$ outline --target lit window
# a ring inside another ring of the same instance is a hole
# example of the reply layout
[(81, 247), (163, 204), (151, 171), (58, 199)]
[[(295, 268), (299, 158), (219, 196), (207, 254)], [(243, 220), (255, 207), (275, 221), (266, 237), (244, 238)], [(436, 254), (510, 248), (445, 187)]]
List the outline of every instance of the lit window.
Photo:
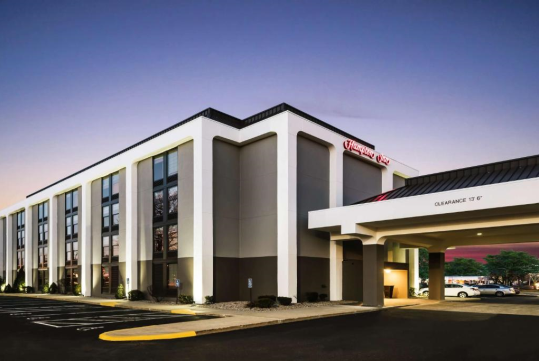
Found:
[(168, 227), (168, 251), (177, 251), (178, 249), (178, 242), (177, 233), (178, 229), (177, 225), (173, 225)]
[(179, 187), (175, 186), (168, 189), (168, 213), (170, 214), (174, 214), (178, 212), (178, 188)]
[(110, 247), (109, 238), (110, 237), (106, 236), (102, 238), (102, 258), (103, 258), (108, 260), (110, 255)]
[(112, 257), (118, 257), (119, 255), (119, 236), (117, 235), (113, 235), (112, 238)]
[(164, 246), (163, 244), (164, 242), (163, 228), (159, 227), (154, 229), (154, 252), (160, 253), (163, 252)]

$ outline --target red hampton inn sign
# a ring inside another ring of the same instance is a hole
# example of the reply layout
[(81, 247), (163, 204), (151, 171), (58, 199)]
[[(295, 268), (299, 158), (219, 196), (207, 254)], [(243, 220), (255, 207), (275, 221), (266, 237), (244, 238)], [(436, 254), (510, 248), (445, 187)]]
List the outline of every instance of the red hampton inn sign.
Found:
[(385, 156), (381, 154), (376, 155), (373, 150), (354, 141), (349, 139), (344, 142), (344, 148), (349, 151), (354, 151), (362, 155), (372, 159), (376, 158), (376, 161), (379, 163), (385, 164), (386, 166), (390, 164), (390, 159)]

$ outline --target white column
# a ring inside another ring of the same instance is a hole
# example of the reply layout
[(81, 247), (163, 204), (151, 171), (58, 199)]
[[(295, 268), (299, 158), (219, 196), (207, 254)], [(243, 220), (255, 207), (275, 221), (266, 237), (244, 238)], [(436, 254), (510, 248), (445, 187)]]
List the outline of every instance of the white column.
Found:
[(92, 285), (91, 282), (91, 253), (92, 255), (91, 246), (91, 182), (87, 182), (82, 184), (82, 204), (78, 206), (82, 213), (82, 218), (79, 211), (79, 218), (81, 221), (80, 231), (81, 241), (80, 247), (81, 273), (81, 291), (84, 296), (91, 296)]
[(414, 248), (412, 249), (408, 249), (408, 253), (409, 257), (408, 256), (409, 268), (409, 287), (415, 288), (416, 293), (419, 289), (419, 248)]
[(57, 197), (52, 195), (49, 200), (49, 211), (48, 218), (49, 234), (48, 245), (49, 255), (48, 259), (49, 277), (49, 285), (53, 283), (58, 284), (58, 278), (57, 274), (58, 268), (58, 222), (58, 216)]
[(194, 264), (194, 275), (193, 294), (195, 303), (203, 303), (205, 296), (213, 295), (213, 198), (213, 171), (212, 167), (213, 161), (213, 139), (204, 137), (202, 131), (194, 140), (194, 243), (193, 248)]
[[(343, 206), (343, 151), (341, 143), (330, 148), (330, 200), (329, 202), (330, 208), (339, 207)], [(343, 257), (343, 248), (342, 241), (330, 241), (330, 300), (335, 301), (342, 300), (342, 283), (343, 271), (342, 267)]]
[(297, 291), (297, 176), (297, 133), (291, 134), (289, 131), (288, 121), (282, 123), (283, 127), (278, 131), (277, 138), (277, 178), (277, 199), (278, 231), (277, 235), (278, 275), (278, 296), (291, 297), (296, 303)]
[(6, 220), (6, 226), (7, 230), (6, 235), (6, 284), (13, 286), (13, 251), (13, 222), (12, 215), (7, 215)]
[(138, 194), (137, 183), (137, 173), (138, 163), (134, 163), (126, 167), (126, 197), (125, 201), (126, 217), (126, 272), (127, 284), (126, 291), (128, 292), (137, 288), (138, 282), (138, 237), (137, 206), (138, 202), (137, 198)]
[(25, 249), (25, 268), (25, 280), (26, 286), (33, 286), (32, 281), (33, 266), (32, 262), (33, 256), (33, 249), (32, 234), (33, 230), (32, 215), (32, 206), (25, 207)]

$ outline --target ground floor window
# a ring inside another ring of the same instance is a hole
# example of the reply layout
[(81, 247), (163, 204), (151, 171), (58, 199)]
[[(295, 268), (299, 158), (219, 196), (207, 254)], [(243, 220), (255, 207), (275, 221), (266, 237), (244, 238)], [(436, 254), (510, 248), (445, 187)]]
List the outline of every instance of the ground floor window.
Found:
[(38, 290), (40, 291), (42, 290), (44, 286), (48, 286), (49, 284), (49, 271), (46, 269), (42, 269), (38, 270)]
[(104, 294), (111, 294), (116, 292), (119, 284), (119, 267), (114, 265), (102, 265), (101, 270), (101, 292)]
[(175, 284), (178, 277), (178, 267), (177, 260), (173, 260), (175, 261), (171, 261), (160, 263), (154, 263), (152, 273), (152, 286), (154, 290), (167, 295), (172, 296), (176, 296), (176, 289)]

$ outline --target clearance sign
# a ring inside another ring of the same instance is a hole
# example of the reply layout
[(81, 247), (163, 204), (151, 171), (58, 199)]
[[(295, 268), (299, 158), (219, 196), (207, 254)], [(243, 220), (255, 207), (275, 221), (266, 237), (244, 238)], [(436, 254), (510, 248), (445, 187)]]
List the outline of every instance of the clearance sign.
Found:
[(390, 164), (390, 159), (385, 156), (381, 154), (376, 155), (374, 150), (370, 149), (365, 146), (361, 145), (353, 140), (347, 139), (344, 143), (344, 148), (349, 151), (354, 151), (363, 156), (367, 157), (371, 159), (376, 159), (377, 163), (385, 164), (386, 166)]

